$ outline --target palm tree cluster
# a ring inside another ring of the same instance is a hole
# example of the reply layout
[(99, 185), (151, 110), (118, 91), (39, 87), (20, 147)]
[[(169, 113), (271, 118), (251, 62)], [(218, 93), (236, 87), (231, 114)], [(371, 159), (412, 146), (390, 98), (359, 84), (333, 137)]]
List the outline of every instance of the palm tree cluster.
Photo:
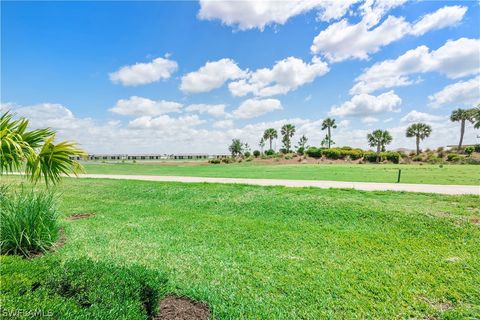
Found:
[(76, 175), (83, 170), (79, 162), (72, 158), (79, 156), (82, 157), (86, 156), (85, 152), (77, 147), (76, 143), (70, 141), (66, 141), (55, 143), (55, 132), (49, 128), (36, 129), (28, 131), (29, 120), (22, 118), (15, 120), (13, 114), (8, 111), (0, 116), (0, 174), (11, 172), (18, 172), (23, 171), (32, 182), (36, 182), (43, 177), (46, 184), (58, 182), (63, 174), (67, 175), (72, 172)]

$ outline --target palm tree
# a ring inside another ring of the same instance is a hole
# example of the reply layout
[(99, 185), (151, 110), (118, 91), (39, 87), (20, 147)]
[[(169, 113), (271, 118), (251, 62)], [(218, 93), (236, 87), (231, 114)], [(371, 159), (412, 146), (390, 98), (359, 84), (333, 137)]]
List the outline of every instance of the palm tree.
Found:
[(472, 109), (472, 117), (474, 120), (473, 122), (475, 130), (476, 129), (480, 129), (480, 104), (478, 104), (477, 107)]
[(284, 124), (281, 129), (281, 133), (283, 136), (282, 142), (283, 142), (285, 148), (287, 153), (290, 152), (291, 143), (291, 139), (293, 136), (295, 132), (295, 126), (291, 124)]
[(419, 155), (420, 151), (420, 140), (424, 140), (425, 138), (429, 137), (432, 131), (432, 127), (428, 125), (423, 123), (416, 123), (409, 126), (406, 131), (406, 137), (415, 137), (416, 139), (416, 154)]
[(272, 149), (272, 140), (278, 138), (278, 135), (277, 130), (276, 130), (273, 128), (269, 128), (265, 130), (263, 137), (264, 140), (269, 140), (269, 145), (271, 151)]
[(389, 132), (386, 130), (376, 129), (378, 130), (375, 130), (371, 133), (367, 135), (369, 146), (378, 148), (377, 149), (377, 160), (376, 158), (377, 163), (380, 162), (380, 158), (382, 147), (383, 149), (385, 145), (390, 144), (393, 139)]
[(335, 123), (335, 119), (330, 118), (326, 118), (322, 123), (322, 130), (328, 129), (328, 148), (332, 147), (331, 146), (331, 130), (333, 127), (333, 129), (337, 128), (337, 125)]
[(76, 143), (70, 141), (66, 141), (55, 143), (55, 132), (49, 128), (38, 129), (27, 131), (29, 122), (26, 118), (13, 119), (13, 114), (8, 111), (0, 116), (0, 174), (24, 171), (29, 180), (35, 183), (39, 181), (42, 177), (47, 185), (50, 183), (55, 184), (61, 179), (62, 174), (74, 173), (76, 175), (84, 170), (82, 166), (73, 158), (86, 156), (85, 152), (77, 147)]
[(465, 125), (466, 121), (474, 122), (473, 121), (473, 115), (471, 110), (467, 110), (458, 108), (460, 109), (452, 111), (450, 118), (451, 122), (461, 122), (460, 139), (458, 147), (458, 150), (460, 150), (462, 146), (465, 129)]

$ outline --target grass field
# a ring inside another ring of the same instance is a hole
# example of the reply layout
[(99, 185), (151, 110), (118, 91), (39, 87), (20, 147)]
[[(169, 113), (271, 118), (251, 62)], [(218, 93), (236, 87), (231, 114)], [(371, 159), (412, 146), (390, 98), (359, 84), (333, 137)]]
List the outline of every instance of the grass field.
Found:
[(367, 182), (397, 182), (398, 169), (402, 169), (401, 182), (406, 183), (480, 185), (480, 166), (470, 165), (445, 165), (441, 167), (437, 165), (398, 165), (384, 164), (380, 165), (368, 164), (357, 165), (335, 164), (266, 165), (249, 163), (239, 164), (230, 164), (210, 165), (203, 163), (179, 163), (154, 164), (146, 162), (137, 164), (117, 163), (85, 163), (86, 173), (117, 174), (163, 175), (244, 178), (296, 179), (301, 180), (325, 180)]
[[(2, 271), (2, 293), (2, 303), (13, 308), (37, 308), (47, 304), (46, 299), (61, 301), (58, 297), (47, 297), (35, 292), (22, 295), (16, 286), (27, 281), (46, 260), (56, 259), (66, 266), (70, 260), (85, 259), (116, 268), (139, 266), (165, 275), (169, 279), (166, 291), (188, 296), (209, 303), (214, 319), (427, 319), (474, 319), (480, 317), (480, 217), (478, 196), (448, 196), (385, 192), (367, 192), (344, 190), (295, 189), (238, 185), (158, 183), (153, 182), (75, 179), (66, 179), (58, 189), (62, 194), (60, 207), (63, 217), (80, 213), (95, 213), (90, 219), (61, 222), (66, 234), (66, 245), (45, 257), (28, 260), (13, 259)], [(72, 303), (65, 303), (58, 311), (60, 315), (70, 314), (69, 319), (76, 319), (80, 308)], [(23, 263), (33, 268), (28, 275), (17, 270)], [(118, 166), (110, 168), (151, 168), (147, 166)], [(13, 178), (1, 178), (8, 182), (19, 181)], [(99, 170), (108, 166), (96, 166)]]

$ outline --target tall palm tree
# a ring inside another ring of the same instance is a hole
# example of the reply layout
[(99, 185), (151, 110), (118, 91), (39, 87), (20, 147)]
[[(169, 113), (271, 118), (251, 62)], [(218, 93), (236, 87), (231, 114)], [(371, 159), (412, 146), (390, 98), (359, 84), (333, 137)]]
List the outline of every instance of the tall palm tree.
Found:
[(429, 137), (432, 131), (432, 127), (428, 125), (423, 123), (417, 123), (410, 125), (406, 130), (406, 137), (415, 137), (416, 139), (416, 154), (419, 155), (420, 151), (420, 140), (424, 140), (425, 138)]
[(332, 147), (331, 146), (331, 131), (332, 127), (333, 129), (337, 128), (337, 126), (335, 122), (335, 119), (329, 118), (327, 118), (323, 120), (322, 125), (322, 130), (328, 129), (327, 130), (328, 134), (328, 148)]
[(378, 148), (377, 149), (377, 160), (376, 158), (377, 163), (380, 162), (381, 151), (384, 146), (390, 144), (393, 139), (389, 132), (386, 130), (376, 129), (378, 130), (375, 130), (371, 133), (367, 135), (369, 146)]
[(273, 128), (270, 128), (266, 129), (263, 136), (264, 140), (269, 140), (269, 145), (271, 151), (272, 148), (272, 140), (278, 138), (278, 135), (277, 130), (276, 130)]
[(295, 133), (295, 126), (292, 124), (284, 124), (281, 129), (281, 133), (283, 136), (283, 137), (282, 141), (287, 152), (287, 153), (290, 152), (291, 143), (291, 139)]
[(458, 150), (460, 150), (462, 146), (465, 129), (465, 125), (466, 121), (474, 122), (473, 121), (473, 115), (471, 110), (467, 110), (458, 108), (460, 109), (452, 111), (450, 118), (451, 122), (461, 122), (460, 139), (458, 146)]
[(74, 173), (75, 175), (83, 171), (82, 166), (74, 158), (78, 156), (82, 157), (86, 156), (85, 152), (77, 147), (77, 143), (66, 141), (55, 143), (55, 132), (49, 128), (31, 130), (27, 131), (29, 122), (26, 118), (13, 119), (13, 114), (8, 111), (0, 116), (0, 174), (18, 171), (24, 171), (27, 177), (33, 182), (37, 182), (43, 178), (46, 184), (59, 182), (61, 178), (62, 174)]

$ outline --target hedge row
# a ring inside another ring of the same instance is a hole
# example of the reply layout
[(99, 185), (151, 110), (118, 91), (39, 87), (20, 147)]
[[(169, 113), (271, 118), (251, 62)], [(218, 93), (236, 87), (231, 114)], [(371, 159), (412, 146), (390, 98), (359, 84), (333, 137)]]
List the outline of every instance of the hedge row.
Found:
[[(376, 162), (376, 153), (371, 151), (366, 152), (360, 149), (356, 149), (348, 147), (338, 148), (332, 148), (328, 149), (322, 148), (311, 147), (307, 149), (306, 153), (309, 157), (318, 158), (324, 156), (325, 158), (334, 160), (339, 159), (344, 159), (348, 157), (352, 160), (355, 160), (363, 158), (370, 162)], [(387, 160), (395, 163), (399, 163), (401, 157), (400, 153), (396, 152), (381, 152), (381, 161)]]

